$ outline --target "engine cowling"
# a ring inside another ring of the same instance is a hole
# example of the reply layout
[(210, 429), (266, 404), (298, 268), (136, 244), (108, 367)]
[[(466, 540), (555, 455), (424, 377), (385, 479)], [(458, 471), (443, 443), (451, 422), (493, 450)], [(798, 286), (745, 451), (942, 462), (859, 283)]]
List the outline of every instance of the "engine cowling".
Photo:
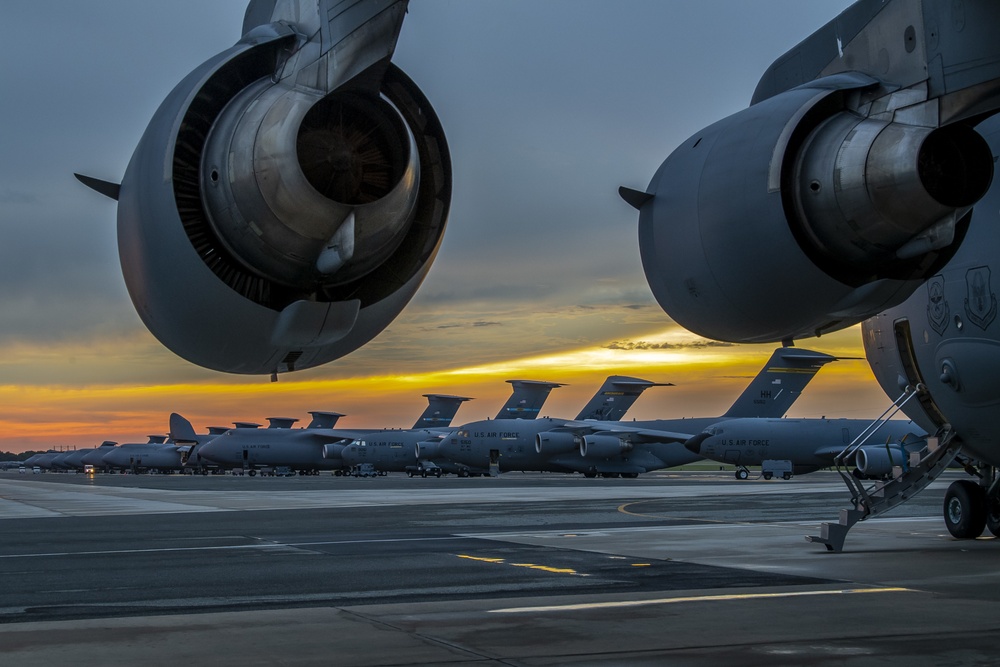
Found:
[(849, 326), (903, 300), (952, 256), (965, 229), (969, 209), (987, 191), (992, 178), (993, 160), (986, 142), (968, 126), (959, 123), (938, 128), (905, 124), (865, 106), (880, 90), (878, 81), (859, 73), (828, 76), (769, 97), (691, 137), (662, 164), (647, 189), (651, 197), (630, 200), (640, 208), (639, 237), (645, 275), (660, 306), (682, 326), (705, 337), (738, 342), (767, 342), (812, 336)]
[(549, 432), (542, 432), (536, 435), (535, 444), (536, 453), (548, 456), (568, 453), (576, 450), (580, 448), (582, 442), (579, 436), (571, 432), (555, 431)]
[(349, 445), (350, 443), (346, 441), (331, 443), (324, 444), (322, 448), (322, 455), (324, 459), (338, 460), (342, 458), (342, 453), (345, 447)]
[(579, 447), (580, 454), (583, 458), (590, 459), (602, 459), (614, 457), (628, 452), (632, 450), (632, 444), (626, 440), (616, 436), (604, 435), (587, 435), (581, 439)]
[(907, 459), (907, 452), (898, 445), (891, 445), (887, 448), (884, 444), (880, 446), (868, 446), (862, 447), (855, 453), (855, 465), (862, 474), (872, 477), (880, 477), (891, 473), (893, 466), (903, 466)]
[(415, 444), (415, 455), (418, 460), (427, 460), (439, 458), (443, 455), (443, 446), (444, 438), (437, 438), (429, 440), (421, 441)]
[(451, 165), (445, 136), (433, 109), (415, 84), (390, 62), (407, 3), (364, 1), (328, 25), (318, 15), (302, 9), (309, 3), (254, 2), (249, 6), (241, 41), (195, 70), (173, 90), (155, 114), (131, 160), (119, 192), (119, 249), (126, 285), (142, 321), (164, 345), (187, 360), (212, 369), (238, 373), (280, 373), (322, 364), (355, 350), (384, 329), (406, 305), (426, 275), (440, 244), (450, 203)]

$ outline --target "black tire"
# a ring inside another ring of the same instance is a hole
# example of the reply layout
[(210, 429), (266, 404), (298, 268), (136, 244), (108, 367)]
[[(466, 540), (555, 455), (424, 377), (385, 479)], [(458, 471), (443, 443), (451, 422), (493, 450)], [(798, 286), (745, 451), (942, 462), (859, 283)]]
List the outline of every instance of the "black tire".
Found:
[(782, 479), (787, 481), (791, 479), (792, 477), (791, 473), (786, 472), (782, 474)]
[(1000, 498), (995, 498), (987, 500), (986, 521), (986, 528), (994, 536), (1000, 537)]
[(952, 536), (959, 539), (973, 539), (979, 537), (985, 529), (987, 520), (987, 512), (985, 492), (981, 486), (970, 480), (959, 480), (950, 485), (945, 495), (943, 512), (945, 523)]
[(765, 480), (771, 480), (773, 476), (773, 473), (769, 472), (765, 472), (764, 471), (763, 476)]
[(748, 479), (749, 474), (747, 470), (741, 468), (736, 471), (735, 476), (737, 480), (744, 480)]

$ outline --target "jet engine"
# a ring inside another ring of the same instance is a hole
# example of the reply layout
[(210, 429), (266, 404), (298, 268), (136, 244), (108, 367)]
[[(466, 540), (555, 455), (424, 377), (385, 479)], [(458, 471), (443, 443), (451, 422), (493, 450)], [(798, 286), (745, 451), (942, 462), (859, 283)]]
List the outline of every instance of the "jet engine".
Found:
[(580, 441), (579, 450), (582, 457), (589, 459), (603, 459), (621, 455), (632, 450), (632, 444), (624, 439), (615, 436), (603, 435), (586, 435)]
[(858, 470), (867, 477), (878, 478), (892, 473), (893, 466), (904, 466), (908, 455), (904, 448), (897, 444), (887, 446), (883, 445), (862, 447), (855, 453), (855, 463)]
[(857, 73), (832, 75), (769, 97), (691, 137), (661, 165), (645, 194), (624, 190), (622, 194), (640, 209), (639, 238), (645, 275), (659, 304), (683, 327), (706, 337), (737, 342), (770, 342), (812, 336), (843, 328), (900, 302), (953, 255), (968, 220), (967, 211), (987, 190), (992, 178), (992, 155), (984, 139), (962, 123), (938, 128), (900, 122), (890, 114), (871, 114), (873, 101), (882, 91), (877, 80)]
[(414, 448), (416, 460), (429, 460), (441, 457), (443, 454), (443, 449), (444, 437), (439, 437), (416, 443)]
[(324, 459), (332, 459), (330, 460), (342, 459), (342, 453), (345, 447), (349, 445), (351, 441), (344, 440), (339, 442), (324, 444), (322, 448), (322, 455)]
[(427, 273), (440, 245), (450, 203), (451, 167), (447, 144), (436, 114), (417, 86), (390, 61), (406, 9), (406, 0), (362, 0), (338, 11), (325, 1), (253, 0), (247, 9), (242, 40), (189, 74), (163, 102), (139, 143), (120, 186), (80, 179), (106, 194), (117, 195), (119, 248), (124, 278), (141, 320), (164, 345), (185, 359), (213, 370), (250, 374), (287, 372), (326, 363), (358, 348), (383, 330), (409, 301)]
[(1000, 109), (1000, 42), (989, 37), (989, 27), (1000, 21), (1000, 4), (986, 0), (968, 0), (962, 3), (860, 0), (775, 61), (760, 79), (749, 107), (696, 133), (667, 158), (644, 191), (621, 188), (622, 197), (639, 211), (639, 242), (646, 276), (656, 300), (677, 323), (705, 337), (736, 342), (775, 342), (819, 335), (855, 324), (902, 302), (952, 258), (972, 223), (973, 207), (989, 189), (994, 170), (991, 150), (974, 128)]
[(558, 431), (553, 431), (549, 432), (542, 432), (536, 435), (535, 444), (536, 453), (548, 456), (568, 453), (578, 449), (583, 445), (580, 437), (570, 432)]

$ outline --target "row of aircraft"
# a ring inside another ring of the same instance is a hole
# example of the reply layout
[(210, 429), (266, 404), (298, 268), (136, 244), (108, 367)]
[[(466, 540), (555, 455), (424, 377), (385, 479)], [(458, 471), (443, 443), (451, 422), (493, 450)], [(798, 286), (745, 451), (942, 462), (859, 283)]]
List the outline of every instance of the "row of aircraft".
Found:
[(865, 420), (782, 418), (818, 371), (836, 357), (804, 349), (779, 347), (726, 413), (722, 416), (623, 422), (622, 418), (647, 388), (673, 385), (624, 376), (610, 376), (574, 418), (540, 417), (540, 409), (558, 383), (511, 379), (512, 394), (494, 418), (452, 426), (454, 418), (467, 397), (427, 393), (428, 406), (410, 429), (338, 429), (340, 413), (314, 411), (308, 427), (294, 428), (295, 418), (270, 418), (267, 429), (256, 423), (236, 422), (234, 428), (211, 427), (207, 434), (197, 435), (189, 421), (177, 414), (170, 415), (170, 436), (150, 436), (149, 443), (120, 445), (107, 441), (97, 448), (39, 455), (25, 463), (51, 469), (73, 469), (186, 471), (239, 470), (251, 474), (283, 468), (308, 475), (330, 470), (336, 474), (404, 472), (413, 475), (493, 476), (510, 471), (535, 471), (632, 478), (648, 472), (687, 464), (705, 458), (735, 465), (737, 479), (748, 479), (750, 466), (761, 466), (769, 477), (768, 464), (785, 463), (785, 477), (832, 466), (840, 456), (858, 477), (878, 478), (891, 473), (893, 465), (905, 465), (908, 451), (923, 446), (927, 434), (908, 421), (894, 420), (884, 423), (876, 434)]
[[(1000, 146), (1000, 4), (992, 0), (859, 0), (773, 62), (760, 79), (749, 106), (698, 131), (669, 155), (644, 188), (621, 187), (620, 194), (637, 212), (641, 260), (654, 297), (674, 321), (704, 337), (733, 343), (790, 343), (860, 324), (868, 362), (884, 391), (929, 437), (917, 452), (907, 443), (862, 455), (875, 469), (892, 468), (889, 478), (864, 486), (845, 473), (852, 506), (810, 540), (839, 551), (851, 527), (914, 497), (957, 459), (971, 477), (953, 482), (946, 495), (944, 521), (955, 537), (972, 538), (1000, 520), (1000, 322), (992, 276), (1000, 245), (995, 216), (1000, 207), (1000, 186), (993, 177)], [(225, 372), (279, 374), (321, 365), (359, 348), (385, 328), (414, 295), (440, 248), (451, 202), (453, 174), (445, 131), (428, 98), (391, 60), (408, 7), (408, 0), (356, 0), (348, 10), (327, 0), (250, 0), (238, 43), (202, 64), (176, 85), (153, 116), (120, 183), (79, 175), (84, 184), (118, 201), (119, 250), (125, 282), (141, 320), (164, 345), (192, 363)], [(626, 442), (617, 426), (593, 433), (562, 424), (559, 443), (540, 447), (601, 453), (624, 469), (647, 450), (644, 433), (631, 431)], [(702, 456), (730, 456), (738, 424), (725, 423), (690, 445)], [(466, 453), (484, 440), (472, 431), (437, 443)], [(842, 465), (859, 451), (815, 449), (812, 467), (828, 460)], [(795, 430), (789, 422), (772, 431)]]

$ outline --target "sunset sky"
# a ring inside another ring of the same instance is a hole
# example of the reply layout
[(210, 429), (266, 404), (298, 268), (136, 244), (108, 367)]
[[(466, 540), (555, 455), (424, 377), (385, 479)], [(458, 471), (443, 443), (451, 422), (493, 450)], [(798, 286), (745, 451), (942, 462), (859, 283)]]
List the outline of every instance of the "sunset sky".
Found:
[[(4, 99), (0, 120), (0, 451), (95, 445), (106, 439), (129, 443), (166, 430), (169, 412), (184, 413), (201, 433), (207, 426), (277, 416), (308, 418), (308, 409), (347, 412), (341, 424), (358, 427), (408, 427), (424, 407), (424, 393), (439, 392), (476, 397), (461, 408), (455, 423), (493, 416), (509, 391), (506, 378), (564, 381), (542, 412), (571, 418), (607, 374), (625, 374), (678, 385), (650, 390), (627, 416), (641, 419), (721, 414), (765, 361), (773, 347), (716, 345), (685, 332), (670, 321), (651, 297), (639, 259), (636, 212), (616, 196), (619, 184), (643, 189), (658, 166), (676, 146), (703, 126), (745, 107), (760, 75), (772, 61), (850, 4), (847, 0), (808, 4), (797, 0), (624, 0), (412, 0), (394, 60), (420, 86), (440, 114), (453, 156), (454, 192), (448, 231), (431, 274), (402, 315), (367, 347), (325, 367), (282, 376), (275, 385), (266, 378), (230, 376), (198, 368), (166, 351), (142, 326), (125, 291), (117, 254), (114, 204), (75, 182), (73, 171), (118, 181), (153, 111), (175, 84), (197, 65), (239, 40), (244, 0), (137, 2), (114, 0), (45, 3), (6, 0), (0, 34)], [(845, 360), (824, 368), (789, 414), (799, 416), (876, 417), (888, 403), (863, 360)], [(857, 328), (798, 345), (841, 356), (864, 357)]]

